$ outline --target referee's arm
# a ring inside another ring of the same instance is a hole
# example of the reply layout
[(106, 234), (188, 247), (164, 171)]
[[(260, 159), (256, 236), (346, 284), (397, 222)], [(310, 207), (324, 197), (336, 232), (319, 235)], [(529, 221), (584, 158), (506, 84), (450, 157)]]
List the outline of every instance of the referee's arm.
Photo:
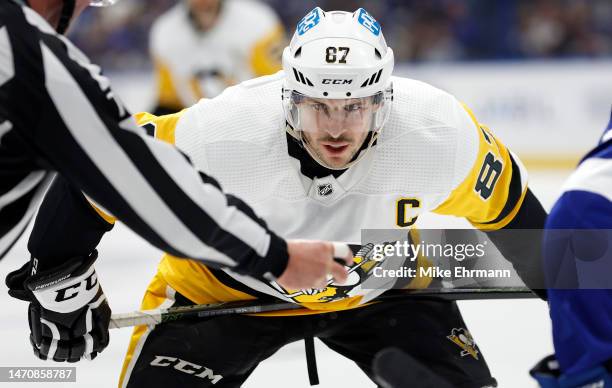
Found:
[(108, 81), (72, 44), (49, 29), (34, 15), (29, 15), (27, 23), (22, 19), (5, 20), (4, 29), (7, 39), (0, 48), (11, 55), (1, 61), (14, 72), (2, 87), (12, 97), (7, 101), (12, 127), (35, 149), (41, 167), (56, 170), (71, 183), (81, 188), (89, 197), (154, 245), (174, 255), (202, 260), (213, 266), (233, 267), (235, 271), (258, 275), (269, 273), (278, 277), (284, 270), (288, 259), (286, 243), (267, 228), (244, 203), (224, 194), (214, 179), (196, 171), (185, 156), (171, 146), (146, 137), (111, 91)]

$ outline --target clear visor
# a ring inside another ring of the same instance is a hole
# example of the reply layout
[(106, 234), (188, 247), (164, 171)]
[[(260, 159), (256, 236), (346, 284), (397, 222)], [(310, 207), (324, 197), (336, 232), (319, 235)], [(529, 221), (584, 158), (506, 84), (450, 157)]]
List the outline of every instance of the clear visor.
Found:
[(110, 6), (118, 2), (120, 0), (91, 0), (89, 4), (90, 6), (97, 7), (105, 7)]
[(389, 114), (390, 105), (385, 92), (380, 92), (374, 95), (366, 97), (338, 99), (315, 98), (306, 96), (298, 92), (290, 90), (283, 90), (283, 103), (287, 120), (295, 131), (314, 132), (328, 132), (332, 137), (341, 132), (361, 133), (370, 131), (375, 133), (381, 129)]
[(353, 165), (363, 158), (371, 148), (390, 115), (393, 92), (391, 84), (387, 89), (372, 96), (354, 98), (332, 99), (308, 97), (298, 92), (286, 89), (283, 90), (283, 107), (288, 125), (287, 130), (294, 138), (298, 139), (313, 159), (326, 168), (337, 170), (345, 169)]

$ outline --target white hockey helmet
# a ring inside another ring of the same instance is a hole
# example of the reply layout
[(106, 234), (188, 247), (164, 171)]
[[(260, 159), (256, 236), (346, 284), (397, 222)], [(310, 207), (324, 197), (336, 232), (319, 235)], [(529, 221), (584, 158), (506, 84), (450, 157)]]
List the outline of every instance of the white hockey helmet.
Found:
[(343, 169), (355, 163), (371, 146), (389, 116), (392, 98), (391, 76), (394, 65), (394, 57), (392, 49), (387, 46), (379, 23), (361, 7), (354, 12), (334, 11), (325, 12), (318, 6), (301, 19), (290, 43), (283, 51), (282, 62), (285, 75), (285, 82), (283, 92), (283, 105), (288, 125), (287, 132), (302, 142), (313, 158), (326, 167), (333, 168), (319, 158), (304, 139), (303, 131), (308, 131), (299, 103), (305, 98), (344, 100), (366, 100), (377, 107), (372, 112), (367, 130), (372, 132), (368, 139), (369, 144)]

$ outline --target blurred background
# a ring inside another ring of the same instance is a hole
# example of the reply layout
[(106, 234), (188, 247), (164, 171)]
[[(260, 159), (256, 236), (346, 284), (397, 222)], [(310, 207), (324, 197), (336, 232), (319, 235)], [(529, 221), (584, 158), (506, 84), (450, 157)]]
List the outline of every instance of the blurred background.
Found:
[[(381, 23), (387, 42), (394, 50), (397, 62), (402, 63), (549, 59), (587, 59), (612, 57), (612, 2), (608, 0), (421, 0), (417, 1), (397, 0), (358, 1), (350, 0), (302, 0), (296, 1), (274, 0), (262, 0), (276, 11), (287, 31), (292, 32), (297, 22), (311, 9), (318, 5), (325, 10), (354, 10), (362, 6)], [(150, 68), (148, 56), (148, 33), (153, 21), (175, 4), (178, 0), (128, 0), (104, 10), (89, 9), (72, 31), (71, 38), (97, 63), (108, 71)]]
[[(97, 64), (101, 65), (128, 106), (134, 111), (145, 110), (159, 114), (172, 112), (193, 104), (201, 97), (212, 97), (232, 83), (278, 70), (278, 63), (256, 69), (247, 63), (249, 59), (244, 45), (258, 46), (252, 35), (260, 34), (263, 41), (271, 37), (264, 31), (277, 24), (281, 34), (266, 42), (268, 61), (277, 60), (301, 17), (317, 5), (327, 10), (353, 10), (364, 6), (381, 24), (388, 44), (395, 51), (397, 75), (423, 80), (452, 93), (474, 110), (479, 120), (488, 125), (532, 168), (571, 168), (595, 142), (608, 120), (612, 101), (612, 0), (427, 0), (411, 1), (389, 0), (365, 1), (346, 0), (296, 1), (272, 0), (125, 0), (107, 9), (88, 9), (71, 31), (70, 38)], [(229, 23), (221, 22), (237, 9), (249, 9)]]

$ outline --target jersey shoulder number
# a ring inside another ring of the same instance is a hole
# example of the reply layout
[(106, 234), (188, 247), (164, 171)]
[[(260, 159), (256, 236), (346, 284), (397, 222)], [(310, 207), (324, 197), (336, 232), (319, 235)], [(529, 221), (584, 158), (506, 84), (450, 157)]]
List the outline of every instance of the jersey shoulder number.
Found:
[(465, 178), (450, 194), (445, 201), (434, 210), (434, 213), (464, 217), (479, 229), (492, 230), (501, 228), (511, 221), (518, 209), (526, 192), (526, 172), (520, 161), (495, 137), (488, 127), (478, 122), (469, 108), (463, 106), (471, 118), (479, 137), (478, 152), (474, 163)]

